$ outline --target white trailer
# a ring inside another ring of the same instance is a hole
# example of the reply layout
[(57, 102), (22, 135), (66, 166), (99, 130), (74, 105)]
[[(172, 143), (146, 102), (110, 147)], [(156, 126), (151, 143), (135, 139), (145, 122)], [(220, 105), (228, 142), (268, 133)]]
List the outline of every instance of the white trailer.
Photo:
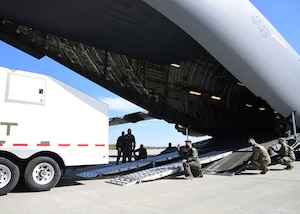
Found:
[(61, 177), (62, 171), (68, 167), (88, 165), (105, 164), (109, 162), (108, 133), (109, 128), (108, 115), (108, 105), (52, 77), (40, 74), (0, 67), (0, 195), (6, 194), (14, 189), (20, 179), (24, 179), (24, 181), (30, 190), (39, 191), (49, 190), (57, 184)]

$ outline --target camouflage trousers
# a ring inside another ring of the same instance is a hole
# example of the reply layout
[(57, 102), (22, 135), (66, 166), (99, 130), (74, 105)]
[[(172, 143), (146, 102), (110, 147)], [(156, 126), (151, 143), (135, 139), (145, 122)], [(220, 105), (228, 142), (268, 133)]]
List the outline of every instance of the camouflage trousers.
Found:
[(247, 168), (248, 169), (259, 170), (263, 170), (267, 168), (270, 163), (268, 161), (264, 161), (260, 160), (262, 161), (251, 161)]
[(199, 162), (195, 161), (191, 161), (191, 162), (184, 163), (183, 166), (185, 173), (186, 176), (190, 176), (197, 177), (199, 176), (199, 172), (201, 169), (201, 164)]
[(292, 163), (293, 162), (292, 159), (286, 156), (287, 157), (283, 157), (279, 159), (278, 158), (275, 162), (274, 160), (274, 164), (288, 165)]

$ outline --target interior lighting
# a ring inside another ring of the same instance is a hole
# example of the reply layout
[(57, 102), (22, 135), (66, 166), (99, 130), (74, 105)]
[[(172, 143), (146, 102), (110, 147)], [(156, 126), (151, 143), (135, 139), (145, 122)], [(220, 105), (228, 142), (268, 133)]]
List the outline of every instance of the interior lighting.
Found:
[(202, 94), (200, 92), (194, 91), (191, 90), (190, 92), (189, 90), (189, 94), (200, 96)]
[(173, 64), (170, 64), (170, 66), (178, 68), (180, 67), (180, 65), (175, 63), (171, 63)]
[(252, 108), (252, 105), (250, 104), (246, 104), (246, 107)]
[(221, 100), (221, 97), (215, 96), (211, 96), (211, 99), (217, 100)]

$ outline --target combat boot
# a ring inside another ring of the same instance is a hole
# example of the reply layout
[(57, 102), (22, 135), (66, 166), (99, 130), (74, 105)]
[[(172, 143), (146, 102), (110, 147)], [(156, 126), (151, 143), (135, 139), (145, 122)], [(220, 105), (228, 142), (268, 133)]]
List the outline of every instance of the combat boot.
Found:
[(203, 177), (203, 172), (201, 168), (199, 171), (199, 177)]
[(270, 170), (266, 167), (264, 167), (260, 173), (261, 174), (265, 174)]
[(284, 169), (290, 170), (294, 168), (292, 164), (288, 164), (286, 168)]

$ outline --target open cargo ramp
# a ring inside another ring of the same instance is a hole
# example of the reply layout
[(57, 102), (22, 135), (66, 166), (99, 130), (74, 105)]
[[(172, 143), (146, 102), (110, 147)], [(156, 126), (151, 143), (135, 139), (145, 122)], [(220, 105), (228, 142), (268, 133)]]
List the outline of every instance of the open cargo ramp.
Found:
[[(252, 154), (252, 148), (250, 145), (249, 147), (241, 149), (235, 151), (231, 154), (224, 158), (215, 162), (208, 166), (204, 169), (205, 174), (209, 174), (228, 175), (232, 175), (240, 173), (240, 172), (247, 163), (249, 160)], [(259, 144), (263, 145), (268, 151), (268, 148), (272, 145), (276, 144), (278, 140), (276, 139), (274, 140), (269, 141), (262, 143)]]

